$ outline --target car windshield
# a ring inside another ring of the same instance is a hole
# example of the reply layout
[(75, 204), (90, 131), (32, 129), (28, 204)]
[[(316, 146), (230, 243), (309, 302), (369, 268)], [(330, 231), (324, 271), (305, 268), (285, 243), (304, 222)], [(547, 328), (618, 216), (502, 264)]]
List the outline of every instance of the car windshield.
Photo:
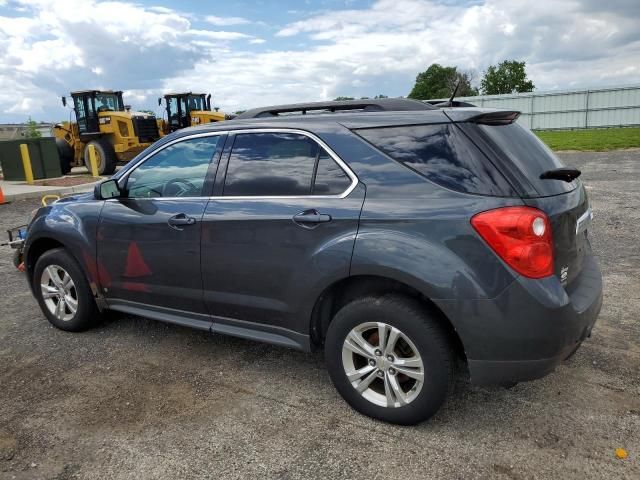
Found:
[(95, 99), (95, 104), (97, 112), (106, 111), (116, 111), (120, 110), (119, 106), (118, 95), (111, 93), (97, 93)]

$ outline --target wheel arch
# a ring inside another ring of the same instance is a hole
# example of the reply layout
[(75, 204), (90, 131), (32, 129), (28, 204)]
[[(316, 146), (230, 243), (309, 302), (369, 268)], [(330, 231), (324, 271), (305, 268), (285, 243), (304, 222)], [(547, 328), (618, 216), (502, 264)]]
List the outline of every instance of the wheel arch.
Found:
[(52, 236), (41, 236), (30, 242), (25, 252), (24, 260), (25, 264), (25, 269), (29, 286), (33, 292), (34, 284), (34, 274), (35, 266), (39, 258), (47, 252), (57, 248), (62, 248), (77, 262), (87, 281), (100, 310), (104, 308), (105, 304), (96, 282), (98, 273), (90, 258), (83, 258), (78, 255), (79, 250), (71, 247), (59, 239)]
[(311, 345), (317, 347), (322, 346), (329, 326), (334, 316), (339, 309), (353, 300), (367, 296), (376, 296), (388, 294), (399, 294), (419, 301), (425, 311), (432, 315), (448, 335), (456, 355), (466, 363), (466, 356), (463, 343), (454, 325), (435, 302), (415, 287), (405, 282), (391, 277), (376, 275), (356, 275), (343, 278), (334, 282), (324, 289), (315, 302), (311, 315), (309, 332)]
[[(63, 243), (51, 237), (40, 237), (30, 243), (25, 260), (25, 268), (30, 286), (32, 285), (35, 266), (39, 258), (48, 251), (58, 248), (65, 248)], [(72, 257), (74, 253), (67, 249), (71, 253)]]

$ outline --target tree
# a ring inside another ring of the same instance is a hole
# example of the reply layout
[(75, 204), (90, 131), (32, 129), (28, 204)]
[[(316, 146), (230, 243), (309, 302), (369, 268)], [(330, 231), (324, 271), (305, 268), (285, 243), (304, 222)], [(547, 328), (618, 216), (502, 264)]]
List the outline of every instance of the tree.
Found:
[(39, 138), (42, 136), (40, 131), (37, 128), (37, 122), (33, 120), (29, 117), (27, 122), (26, 123), (26, 127), (23, 135), (24, 135), (25, 138)]
[(483, 94), (491, 95), (527, 92), (533, 91), (535, 87), (532, 81), (528, 80), (525, 68), (526, 64), (525, 61), (519, 62), (515, 60), (505, 60), (496, 66), (494, 65), (489, 66), (481, 81), (481, 89)]
[(353, 97), (343, 96), (339, 96), (335, 98), (334, 101), (339, 101), (352, 100), (356, 99)]
[(464, 72), (458, 71), (457, 67), (444, 67), (438, 64), (431, 64), (427, 70), (417, 75), (415, 85), (407, 97), (420, 100), (438, 99), (450, 97), (455, 88), (456, 84), (460, 83), (456, 96), (474, 96), (478, 94), (478, 90), (471, 86), (471, 81), (473, 76), (472, 72)]

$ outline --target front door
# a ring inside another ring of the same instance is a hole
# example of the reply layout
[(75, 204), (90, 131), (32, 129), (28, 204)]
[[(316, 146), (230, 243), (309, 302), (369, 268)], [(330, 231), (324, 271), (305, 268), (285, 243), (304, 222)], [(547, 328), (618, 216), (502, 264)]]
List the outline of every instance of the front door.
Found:
[(126, 182), (126, 198), (110, 199), (106, 201), (101, 214), (97, 244), (99, 273), (102, 288), (110, 306), (163, 309), (174, 315), (200, 317), (205, 321), (209, 319), (203, 302), (200, 262), (200, 240), (203, 214), (207, 203), (214, 167), (225, 136), (202, 136), (179, 141), (159, 150), (130, 172), (121, 182)]
[(213, 330), (233, 334), (237, 329), (266, 330), (271, 342), (276, 341), (274, 335), (286, 331), (301, 335), (308, 334), (309, 319), (301, 315), (312, 291), (316, 292), (321, 282), (331, 277), (342, 278), (347, 277), (361, 208), (364, 198), (364, 188), (357, 186), (357, 179), (312, 137), (301, 133), (263, 132), (236, 133), (229, 156), (226, 148), (223, 158), (228, 156), (225, 178), (224, 163), (220, 165), (215, 194), (207, 206), (203, 220), (202, 257), (205, 301), (215, 318)]

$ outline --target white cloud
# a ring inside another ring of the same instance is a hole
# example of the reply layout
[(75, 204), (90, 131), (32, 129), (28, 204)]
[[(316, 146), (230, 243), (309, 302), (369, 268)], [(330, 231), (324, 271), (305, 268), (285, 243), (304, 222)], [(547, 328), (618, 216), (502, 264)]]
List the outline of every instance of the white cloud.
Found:
[(277, 30), (277, 41), (267, 43), (272, 48), (255, 52), (252, 47), (270, 39), (257, 37), (253, 31), (234, 32), (230, 25), (248, 25), (250, 21), (239, 17), (208, 17), (208, 24), (222, 29), (208, 29), (194, 16), (162, 7), (147, 8), (135, 3), (70, 0), (54, 3), (44, 0), (22, 0), (19, 6), (28, 12), (0, 18), (0, 113), (1, 120), (15, 120), (28, 113), (38, 119), (57, 120), (67, 114), (59, 105), (59, 97), (72, 89), (98, 87), (127, 89), (127, 102), (138, 108), (155, 108), (154, 99), (165, 90), (200, 90), (214, 93), (214, 104), (231, 111), (265, 104), (327, 99), (340, 95), (407, 95), (417, 74), (435, 62), (481, 73), (487, 66), (508, 58), (526, 60), (529, 75), (539, 89), (640, 82), (640, 9), (622, 0), (538, 0), (534, 3), (494, 0), (457, 5), (425, 0), (377, 0), (367, 9), (348, 9), (312, 14)]
[(189, 34), (210, 39), (219, 40), (234, 40), (247, 38), (251, 38), (250, 35), (238, 32), (224, 31), (195, 30), (186, 30), (186, 33)]
[(222, 17), (209, 15), (205, 17), (205, 21), (213, 25), (218, 26), (229, 26), (249, 24), (252, 22), (247, 19), (240, 17)]

